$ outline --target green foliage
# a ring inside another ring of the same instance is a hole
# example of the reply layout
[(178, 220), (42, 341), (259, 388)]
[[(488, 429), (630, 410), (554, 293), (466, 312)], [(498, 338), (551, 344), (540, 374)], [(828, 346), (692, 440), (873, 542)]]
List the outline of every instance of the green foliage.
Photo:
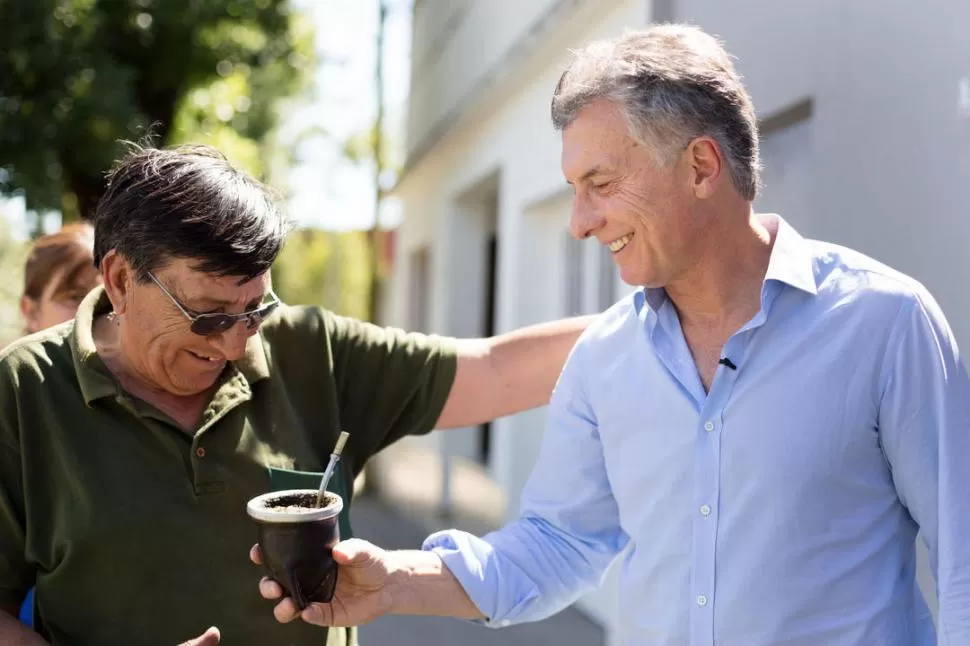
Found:
[(286, 303), (320, 305), (337, 313), (363, 319), (367, 319), (370, 282), (369, 253), (366, 232), (332, 232), (306, 228), (292, 233), (273, 269), (273, 282), (275, 291)]
[(280, 101), (306, 90), (314, 64), (312, 25), (292, 11), (289, 0), (0, 0), (0, 24), (4, 25), (0, 69), (0, 193), (24, 193), (30, 210), (64, 209), (66, 218), (89, 214), (102, 189), (103, 174), (122, 150), (119, 140), (140, 140), (152, 132), (160, 144), (191, 141), (215, 143), (236, 163), (260, 177), (267, 173), (266, 144), (274, 130)]
[(0, 210), (0, 275), (4, 276), (0, 284), (0, 348), (16, 339), (23, 333), (23, 324), (19, 309), (19, 303), (24, 280), (23, 273), (27, 250), (27, 246), (12, 239), (7, 224), (7, 219)]

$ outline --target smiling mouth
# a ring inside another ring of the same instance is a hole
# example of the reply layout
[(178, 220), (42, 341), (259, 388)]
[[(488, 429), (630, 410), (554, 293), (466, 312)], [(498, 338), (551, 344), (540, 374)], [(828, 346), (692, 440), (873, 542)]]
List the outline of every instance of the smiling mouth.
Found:
[(624, 236), (615, 240), (607, 245), (609, 249), (612, 253), (617, 253), (627, 246), (633, 238), (633, 234), (628, 234)]
[(221, 361), (221, 359), (200, 354), (192, 351), (188, 351), (191, 355), (197, 359), (208, 362), (213, 363), (217, 363)]

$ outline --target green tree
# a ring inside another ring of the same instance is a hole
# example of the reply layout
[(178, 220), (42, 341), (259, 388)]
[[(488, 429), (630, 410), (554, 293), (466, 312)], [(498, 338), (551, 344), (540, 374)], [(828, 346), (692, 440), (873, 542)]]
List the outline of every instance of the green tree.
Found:
[(368, 313), (370, 277), (369, 268), (369, 250), (366, 232), (359, 231), (335, 232), (311, 228), (305, 228), (292, 232), (273, 268), (273, 282), (275, 290), (283, 301), (293, 304), (320, 305), (337, 313), (358, 318), (366, 318)]
[(271, 161), (266, 143), (271, 142), (281, 102), (306, 90), (314, 62), (312, 28), (304, 17), (295, 13), (289, 0), (0, 0), (0, 24), (4, 25), (0, 67), (0, 194), (23, 193), (31, 210), (62, 209), (66, 219), (89, 216), (103, 188), (103, 174), (121, 151), (121, 140), (141, 140), (151, 133), (157, 143), (208, 142), (218, 146), (235, 162), (260, 177), (266, 176)]
[(20, 315), (19, 304), (24, 278), (24, 264), (26, 260), (27, 246), (18, 242), (11, 237), (7, 219), (0, 204), (0, 274), (5, 278), (0, 283), (0, 347), (4, 346), (22, 335), (24, 325)]

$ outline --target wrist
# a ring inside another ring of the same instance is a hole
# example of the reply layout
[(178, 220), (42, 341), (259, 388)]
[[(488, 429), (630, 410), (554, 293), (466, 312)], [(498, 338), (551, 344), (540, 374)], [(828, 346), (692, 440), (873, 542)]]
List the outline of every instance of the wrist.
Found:
[(428, 551), (396, 551), (387, 553), (387, 583), (385, 587), (390, 608), (388, 612), (393, 614), (432, 615), (476, 620), (484, 617), (451, 571), (436, 553)]
[(387, 552), (387, 564), (388, 574), (386, 587), (390, 607), (388, 611), (391, 614), (403, 614), (414, 615), (426, 614), (424, 601), (422, 597), (420, 580), (439, 576), (444, 568), (440, 558), (435, 553), (415, 550), (399, 550)]

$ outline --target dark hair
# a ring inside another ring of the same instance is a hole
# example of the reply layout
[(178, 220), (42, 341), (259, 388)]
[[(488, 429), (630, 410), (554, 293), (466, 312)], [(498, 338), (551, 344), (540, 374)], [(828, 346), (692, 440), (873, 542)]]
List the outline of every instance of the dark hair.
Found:
[(283, 247), (288, 226), (275, 197), (268, 187), (232, 166), (218, 150), (207, 146), (185, 146), (167, 149), (133, 147), (132, 151), (119, 161), (107, 177), (107, 187), (97, 206), (95, 217), (95, 264), (99, 267), (106, 253), (114, 249), (131, 263), (139, 281), (148, 281), (147, 274), (174, 258), (194, 259), (196, 270), (221, 276), (238, 276), (245, 282), (268, 271)]
[(58, 231), (38, 238), (30, 249), (24, 268), (24, 295), (34, 300), (39, 300), (47, 288), (53, 284), (52, 296), (56, 298), (73, 293), (87, 292), (91, 287), (87, 280), (93, 272), (93, 227), (86, 222), (67, 225)]

